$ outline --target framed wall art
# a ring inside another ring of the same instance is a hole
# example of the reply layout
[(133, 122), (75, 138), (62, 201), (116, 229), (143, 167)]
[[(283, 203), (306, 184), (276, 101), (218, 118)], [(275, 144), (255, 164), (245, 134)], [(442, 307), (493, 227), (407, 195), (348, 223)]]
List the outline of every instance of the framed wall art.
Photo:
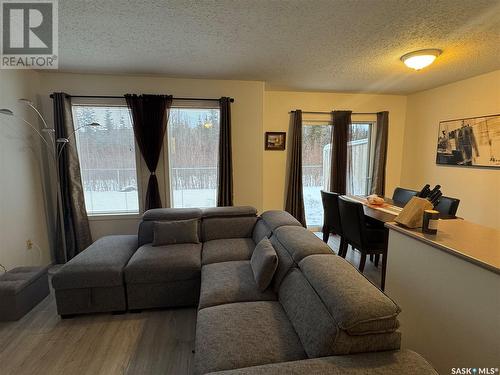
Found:
[(475, 167), (485, 167), (500, 168), (500, 114), (443, 121), (439, 122), (439, 132), (437, 142), (437, 147), (436, 164), (445, 165)]
[(286, 142), (286, 132), (266, 132), (265, 135), (265, 150), (285, 150)]

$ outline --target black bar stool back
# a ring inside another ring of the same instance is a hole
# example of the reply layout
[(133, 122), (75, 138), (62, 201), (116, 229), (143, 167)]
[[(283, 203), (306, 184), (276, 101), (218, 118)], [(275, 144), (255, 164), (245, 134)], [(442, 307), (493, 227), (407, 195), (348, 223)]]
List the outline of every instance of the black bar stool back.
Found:
[(361, 257), (359, 267), (360, 272), (364, 271), (367, 255), (383, 255), (382, 268), (382, 272), (381, 289), (384, 290), (385, 284), (385, 279), (387, 260), (387, 248), (388, 232), (386, 228), (375, 228), (367, 225), (362, 203), (354, 202), (344, 197), (340, 196), (338, 199), (338, 204), (343, 232), (343, 236), (346, 242), (354, 248), (360, 251)]
[(324, 221), (322, 229), (323, 237), (323, 242), (328, 243), (330, 233), (336, 234), (340, 236), (341, 240), (338, 252), (339, 255), (342, 255), (347, 249), (347, 244), (343, 238), (343, 234), (339, 210), (338, 204), (339, 194), (332, 192), (321, 191), (321, 195), (323, 207), (324, 215)]
[(410, 189), (400, 188), (402, 187), (397, 187), (394, 191), (393, 196), (392, 198), (394, 202), (403, 206), (410, 201), (412, 197), (417, 196), (418, 192)]

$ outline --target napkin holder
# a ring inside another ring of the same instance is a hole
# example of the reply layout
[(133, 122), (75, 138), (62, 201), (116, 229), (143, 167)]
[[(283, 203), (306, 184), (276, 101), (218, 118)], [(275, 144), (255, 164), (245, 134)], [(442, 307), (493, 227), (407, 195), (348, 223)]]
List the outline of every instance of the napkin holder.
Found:
[(417, 228), (422, 226), (423, 215), (425, 210), (432, 210), (433, 206), (431, 202), (426, 199), (418, 197), (412, 197), (410, 201), (405, 205), (403, 209), (399, 214), (394, 220), (396, 222), (408, 228)]

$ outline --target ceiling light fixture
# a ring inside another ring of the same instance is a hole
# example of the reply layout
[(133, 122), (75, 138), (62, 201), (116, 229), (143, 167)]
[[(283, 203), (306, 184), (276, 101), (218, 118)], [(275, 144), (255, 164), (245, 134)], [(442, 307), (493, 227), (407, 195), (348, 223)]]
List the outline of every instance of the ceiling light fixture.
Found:
[(428, 66), (433, 63), (436, 58), (443, 52), (438, 49), (424, 49), (422, 50), (414, 51), (401, 56), (400, 60), (408, 67), (416, 70), (420, 70)]

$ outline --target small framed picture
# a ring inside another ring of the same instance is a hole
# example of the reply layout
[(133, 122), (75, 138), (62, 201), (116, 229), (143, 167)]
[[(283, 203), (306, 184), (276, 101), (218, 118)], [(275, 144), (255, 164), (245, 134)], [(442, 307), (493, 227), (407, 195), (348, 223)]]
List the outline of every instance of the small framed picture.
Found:
[(286, 132), (266, 132), (265, 135), (265, 150), (285, 150), (286, 142)]

